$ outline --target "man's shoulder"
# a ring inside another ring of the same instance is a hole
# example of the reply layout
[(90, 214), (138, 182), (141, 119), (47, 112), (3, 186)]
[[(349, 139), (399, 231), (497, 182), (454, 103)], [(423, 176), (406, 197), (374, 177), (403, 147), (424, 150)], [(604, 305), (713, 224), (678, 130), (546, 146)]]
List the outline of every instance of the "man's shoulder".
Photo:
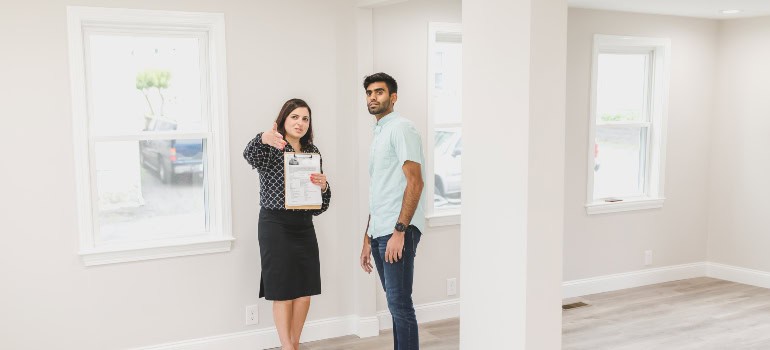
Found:
[(405, 117), (401, 114), (400, 113), (396, 115), (393, 121), (394, 123), (394, 125), (403, 125), (407, 124), (408, 125), (412, 125), (414, 124), (411, 119), (409, 119)]
[(393, 121), (393, 130), (404, 131), (412, 131), (416, 132), (416, 128), (415, 123), (411, 120), (400, 115), (398, 115)]

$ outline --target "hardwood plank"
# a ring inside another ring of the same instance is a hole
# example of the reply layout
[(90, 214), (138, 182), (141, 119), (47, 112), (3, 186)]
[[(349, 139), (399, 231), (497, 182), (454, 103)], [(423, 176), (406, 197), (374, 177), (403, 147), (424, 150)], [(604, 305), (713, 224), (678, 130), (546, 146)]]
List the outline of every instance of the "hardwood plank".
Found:
[(563, 349), (574, 350), (616, 349), (621, 350), (644, 349), (732, 349), (768, 349), (770, 344), (770, 290), (741, 284), (703, 277), (581, 297), (591, 306), (565, 311), (563, 315)]
[[(455, 350), (459, 349), (459, 318), (452, 319), (420, 324), (419, 328), (420, 346), (421, 350)], [(393, 345), (392, 330), (385, 330), (380, 332), (380, 336), (361, 339), (355, 336), (348, 336), (301, 344), (300, 350), (393, 350)], [(270, 350), (280, 350), (278, 347)]]
[[(658, 284), (580, 297), (578, 301), (587, 302), (588, 306), (563, 311), (563, 350), (689, 350), (709, 350), (770, 349), (770, 290), (752, 286), (704, 277)], [(459, 318), (420, 324), (421, 350), (459, 350)], [(377, 337), (362, 339), (350, 336), (302, 344), (301, 350), (389, 350), (393, 348), (391, 331), (384, 331)]]

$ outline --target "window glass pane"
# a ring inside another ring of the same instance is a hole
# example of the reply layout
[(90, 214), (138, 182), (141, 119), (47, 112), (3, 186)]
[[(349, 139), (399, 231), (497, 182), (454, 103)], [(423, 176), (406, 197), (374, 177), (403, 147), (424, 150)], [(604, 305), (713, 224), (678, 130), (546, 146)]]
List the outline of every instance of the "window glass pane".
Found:
[(176, 121), (178, 130), (183, 131), (200, 131), (203, 126), (201, 118), (203, 108), (201, 96), (200, 45), (198, 38), (183, 37), (134, 36), (111, 34), (91, 34), (88, 38), (88, 62), (89, 66), (88, 79), (93, 132), (97, 135), (105, 135), (119, 133), (135, 133), (146, 129), (151, 118), (164, 118)]
[(632, 196), (642, 195), (644, 191), (644, 176), (646, 157), (646, 151), (647, 127), (633, 126), (616, 127), (606, 126), (597, 126), (596, 131), (596, 137), (594, 149), (595, 164), (594, 169), (594, 198), (598, 199), (611, 197)]
[(110, 241), (129, 241), (156, 239), (182, 235), (201, 234), (207, 231), (205, 166), (203, 160), (205, 140), (152, 140), (109, 142), (98, 142), (95, 147), (98, 218), (98, 240), (103, 242)]
[(598, 122), (633, 121), (646, 121), (646, 110), (648, 71), (648, 54), (599, 54), (598, 62), (597, 103)]
[(462, 59), (462, 48), (461, 43), (455, 42), (437, 42), (434, 46), (433, 61), (434, 81), (434, 85), (432, 89), (433, 119), (435, 124), (441, 124), (460, 123), (462, 119), (461, 116), (462, 105), (461, 92), (462, 81), (461, 77)]
[(461, 152), (462, 154), (461, 132), (461, 128), (440, 128), (435, 130), (434, 161), (434, 179), (435, 183), (434, 188), (434, 207), (436, 210), (459, 209), (461, 202)]

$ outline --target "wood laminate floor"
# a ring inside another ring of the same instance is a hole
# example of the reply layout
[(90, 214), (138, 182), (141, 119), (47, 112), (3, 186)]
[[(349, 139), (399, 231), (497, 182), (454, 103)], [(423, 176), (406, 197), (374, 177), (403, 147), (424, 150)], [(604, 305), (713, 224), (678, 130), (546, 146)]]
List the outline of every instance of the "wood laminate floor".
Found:
[(609, 349), (628, 350), (632, 349), (679, 350), (695, 349), (704, 350), (770, 349), (770, 290), (757, 287), (704, 277), (591, 295), (580, 298), (590, 306), (563, 311), (563, 349), (576, 350), (580, 349), (591, 350)]
[[(459, 318), (419, 324), (419, 328), (420, 350), (442, 350), (459, 349)], [(392, 330), (380, 331), (380, 336), (361, 339), (356, 336), (348, 336), (320, 341), (304, 343), (300, 345), (300, 350), (393, 350), (393, 345)], [(280, 348), (270, 349), (273, 350), (279, 350)]]
[[(689, 349), (708, 350), (740, 350), (745, 349), (770, 350), (770, 290), (721, 280), (703, 277), (585, 296), (577, 299), (588, 304), (588, 306), (563, 311), (563, 350), (685, 350)], [(420, 324), (421, 350), (451, 350), (459, 348), (459, 319)], [(302, 344), (300, 350), (393, 350), (391, 331), (383, 331), (380, 336), (363, 339), (350, 336)]]

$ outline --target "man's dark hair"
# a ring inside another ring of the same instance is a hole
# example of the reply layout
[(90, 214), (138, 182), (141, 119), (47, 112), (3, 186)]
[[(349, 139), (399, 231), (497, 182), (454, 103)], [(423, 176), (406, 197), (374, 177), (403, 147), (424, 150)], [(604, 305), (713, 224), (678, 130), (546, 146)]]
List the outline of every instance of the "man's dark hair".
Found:
[(365, 90), (373, 83), (378, 82), (383, 82), (388, 86), (388, 94), (397, 93), (398, 87), (396, 80), (388, 74), (380, 72), (368, 76), (364, 78), (363, 86)]

